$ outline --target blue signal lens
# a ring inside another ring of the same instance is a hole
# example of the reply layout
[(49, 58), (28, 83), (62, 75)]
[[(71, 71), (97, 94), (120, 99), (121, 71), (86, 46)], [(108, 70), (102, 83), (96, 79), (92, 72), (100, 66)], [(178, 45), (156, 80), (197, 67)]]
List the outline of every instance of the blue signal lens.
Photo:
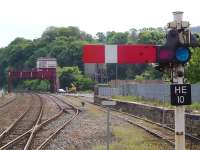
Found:
[(180, 48), (176, 50), (176, 58), (178, 61), (183, 63), (188, 61), (190, 56), (190, 53), (188, 48)]

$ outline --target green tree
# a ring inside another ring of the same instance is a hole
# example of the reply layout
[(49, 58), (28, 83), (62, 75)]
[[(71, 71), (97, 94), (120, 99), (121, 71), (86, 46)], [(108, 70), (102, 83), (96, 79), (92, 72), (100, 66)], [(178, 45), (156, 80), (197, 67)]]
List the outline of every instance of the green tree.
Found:
[(106, 41), (106, 37), (104, 33), (102, 32), (97, 32), (96, 37), (97, 35), (97, 43), (105, 43)]
[(165, 37), (165, 30), (161, 28), (144, 28), (140, 30), (138, 37), (138, 43), (149, 44), (155, 44), (160, 45), (164, 43)]
[(107, 44), (126, 44), (128, 41), (128, 32), (124, 32), (126, 33), (111, 31), (113, 32), (107, 32), (106, 41)]
[(69, 87), (71, 83), (75, 83), (73, 82), (75, 81), (77, 77), (75, 77), (81, 74), (78, 68), (79, 67), (64, 67), (62, 68), (58, 68), (58, 75), (60, 83), (60, 87), (66, 89), (64, 88)]
[(195, 49), (191, 49), (192, 53), (192, 55), (188, 65), (187, 64), (186, 72), (186, 76), (189, 82), (190, 81), (192, 83), (196, 83), (200, 82), (200, 48), (193, 48)]
[(50, 86), (49, 83), (49, 81), (45, 80), (39, 80), (35, 79), (37, 80), (25, 80), (21, 82), (22, 83), (17, 86), (18, 89), (23, 89), (24, 91), (24, 89), (28, 90), (39, 91), (48, 91)]
[(138, 39), (138, 31), (134, 28), (133, 28), (129, 30), (128, 41), (128, 43), (137, 43)]
[(162, 73), (156, 70), (151, 66), (149, 65), (142, 74), (136, 77), (136, 79), (140, 79), (138, 78), (146, 80), (151, 80), (160, 79), (161, 81), (162, 77)]
[(67, 87), (68, 87), (73, 83), (78, 89), (83, 90), (87, 90), (92, 88), (94, 83), (93, 82), (92, 80), (88, 78), (81, 74), (81, 72), (78, 67), (65, 67), (61, 68), (58, 68), (58, 75), (60, 83), (60, 87), (64, 89)]

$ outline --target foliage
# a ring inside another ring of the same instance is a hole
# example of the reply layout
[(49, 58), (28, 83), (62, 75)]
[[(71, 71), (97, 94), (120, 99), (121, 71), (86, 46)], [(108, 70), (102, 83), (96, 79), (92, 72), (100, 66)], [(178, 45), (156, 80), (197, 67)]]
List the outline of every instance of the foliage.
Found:
[[(0, 82), (4, 87), (7, 82), (7, 73), (8, 69), (21, 70), (29, 70), (36, 67), (36, 62), (37, 58), (42, 57), (53, 57), (57, 58), (58, 66), (71, 66), (76, 65), (83, 71), (83, 64), (81, 60), (82, 54), (82, 46), (88, 42), (92, 43), (94, 40), (91, 35), (79, 30), (79, 28), (75, 27), (59, 27), (61, 28), (53, 27), (48, 27), (44, 32), (41, 37), (42, 38), (34, 39), (33, 41), (22, 38), (17, 38), (12, 41), (7, 47), (0, 49)], [(14, 81), (14, 87), (23, 82)]]
[(192, 83), (196, 83), (200, 82), (200, 48), (194, 48), (196, 49), (191, 49), (192, 53), (192, 56), (187, 67), (186, 72), (187, 77), (188, 81)]
[(26, 80), (21, 83), (23, 84), (19, 84), (17, 88), (18, 89), (23, 89), (37, 91), (46, 91), (50, 89), (49, 86), (49, 81), (45, 80)]
[(153, 67), (149, 65), (141, 75), (136, 75), (136, 78), (134, 79), (139, 80), (150, 80), (161, 79), (162, 77), (162, 73), (156, 70), (155, 71), (155, 67), (154, 69)]
[(107, 32), (106, 39), (106, 43), (109, 44), (126, 44), (128, 41), (128, 32), (124, 32), (126, 33), (111, 31), (113, 32)]
[(58, 68), (58, 75), (60, 82), (60, 87), (64, 89), (67, 87), (70, 87), (72, 83), (81, 90), (88, 90), (92, 88), (94, 83), (93, 82), (92, 80), (87, 77), (83, 76), (81, 73), (81, 72), (78, 67), (65, 67), (61, 68)]
[[(91, 43), (116, 44), (146, 43), (147, 44), (163, 44), (165, 37), (165, 29), (161, 28), (145, 28), (137, 30), (133, 28), (126, 32), (121, 32), (109, 31), (105, 33), (101, 32), (97, 32), (95, 39), (89, 34), (83, 31), (76, 27), (70, 26), (68, 27), (48, 27), (43, 33), (41, 37), (33, 40), (29, 40), (22, 38), (17, 38), (12, 41), (8, 46), (0, 49), (0, 80), (1, 86), (5, 86), (7, 82), (7, 73), (8, 69), (29, 70), (36, 66), (36, 61), (38, 57), (53, 57), (57, 58), (58, 66), (64, 68), (66, 67), (77, 66), (81, 73), (83, 72), (82, 51), (82, 47), (84, 44)], [(118, 79), (132, 79), (137, 78), (141, 75), (143, 79), (158, 79), (162, 76), (151, 67), (146, 64), (138, 65), (140, 64), (132, 64), (122, 65), (118, 64), (117, 67)], [(60, 78), (66, 82), (60, 84), (63, 86), (66, 86), (73, 82), (78, 85), (84, 82), (91, 82), (80, 73), (77, 75), (73, 74), (64, 72)], [(197, 77), (199, 73), (198, 67), (198, 56), (193, 56), (188, 67), (188, 78), (190, 82), (200, 82), (200, 77)], [(116, 64), (108, 64), (107, 69), (108, 75), (108, 79), (115, 79), (116, 75)], [(22, 82), (15, 81), (15, 87), (18, 84), (22, 84)], [(195, 55), (199, 55), (197, 50), (194, 50)]]
[(86, 90), (93, 89), (94, 83), (90, 78), (82, 76), (83, 77), (77, 78), (76, 82), (75, 80), (75, 85), (77, 85), (77, 87), (81, 90)]
[(69, 87), (71, 83), (75, 83), (74, 82), (77, 78), (77, 76), (80, 76), (80, 72), (78, 68), (79, 67), (62, 67), (64, 68), (60, 68), (56, 69), (58, 70), (58, 75), (60, 83), (60, 87), (64, 89), (67, 87)]
[(116, 77), (116, 70), (117, 72), (117, 78), (120, 79), (134, 79), (136, 75), (139, 75), (144, 72), (144, 71), (147, 67), (149, 65), (145, 64), (107, 64), (107, 70), (109, 70), (108, 75), (109, 73), (109, 79), (115, 79)]
[(139, 34), (138, 37), (138, 43), (151, 44), (155, 44), (159, 45), (164, 43), (165, 35), (165, 33), (164, 29), (160, 28), (144, 28), (142, 29), (141, 29)]
[(97, 32), (96, 37), (97, 35), (97, 42), (100, 43), (105, 43), (106, 41), (106, 37), (104, 33), (102, 32)]

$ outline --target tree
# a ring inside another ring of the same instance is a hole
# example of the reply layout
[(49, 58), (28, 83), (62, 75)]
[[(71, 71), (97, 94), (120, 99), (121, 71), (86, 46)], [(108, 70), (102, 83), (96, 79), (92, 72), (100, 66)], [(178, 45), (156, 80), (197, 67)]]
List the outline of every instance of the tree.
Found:
[(58, 68), (58, 75), (60, 83), (60, 87), (64, 89), (67, 87), (68, 87), (72, 84), (74, 84), (77, 88), (81, 90), (85, 90), (92, 89), (93, 85), (94, 84), (92, 80), (87, 77), (83, 76), (81, 73), (81, 72), (78, 67), (65, 67), (61, 68)]
[[(21, 70), (29, 70), (36, 67), (36, 62), (37, 58), (42, 57), (53, 57), (57, 58), (58, 66), (62, 67), (65, 71), (65, 67), (77, 66), (80, 72), (83, 71), (82, 52), (82, 47), (84, 44), (93, 43), (119, 44), (138, 43), (143, 43), (162, 44), (164, 37), (164, 28), (144, 28), (140, 30), (137, 30), (133, 28), (128, 31), (130, 32), (118, 32), (112, 31), (105, 34), (101, 32), (96, 32), (97, 39), (95, 39), (89, 34), (81, 30), (77, 27), (70, 26), (68, 27), (50, 27), (46, 29), (43, 33), (41, 37), (33, 40), (29, 40), (22, 38), (17, 38), (12, 41), (7, 47), (0, 49), (0, 82), (5, 86), (7, 78), (7, 72), (9, 68)], [(146, 69), (148, 65), (137, 65), (130, 64), (126, 65), (118, 65), (118, 79), (133, 79), (137, 75), (142, 74)], [(70, 73), (63, 71), (62, 81), (73, 82), (78, 86), (84, 82), (90, 83), (90, 81), (80, 73)], [(115, 64), (111, 64), (107, 66), (110, 79), (115, 79)], [(24, 83), (16, 81), (14, 87), (18, 84), (24, 84)], [(36, 83), (40, 84), (39, 81), (33, 81)], [(66, 85), (61, 86), (65, 86), (69, 83), (65, 83)], [(64, 74), (66, 74), (66, 78)]]
[(138, 31), (134, 28), (133, 28), (129, 30), (128, 41), (128, 43), (137, 43), (138, 39)]
[(49, 85), (49, 81), (45, 80), (39, 80), (35, 79), (37, 80), (26, 80), (21, 82), (21, 84), (19, 84), (17, 88), (19, 89), (23, 89), (37, 91), (48, 91), (50, 86)]
[(164, 43), (165, 37), (165, 30), (161, 28), (144, 28), (140, 30), (138, 37), (138, 43), (149, 44), (153, 44), (162, 45)]
[(153, 80), (158, 79), (162, 79), (162, 73), (156, 70), (151, 66), (149, 65), (142, 74), (138, 76), (139, 75), (136, 75), (136, 79)]
[(200, 82), (200, 58), (199, 60), (200, 56), (200, 48), (193, 48), (195, 49), (191, 49), (192, 53), (192, 55), (188, 65), (187, 64), (186, 72), (186, 76), (189, 82), (190, 81), (192, 83), (196, 83)]
[(97, 32), (96, 37), (97, 35), (97, 43), (105, 43), (106, 41), (106, 37), (104, 33), (102, 32)]
[(121, 32), (117, 32), (111, 31), (113, 32), (107, 32), (106, 43), (109, 44), (126, 44), (128, 41), (128, 32), (123, 33)]

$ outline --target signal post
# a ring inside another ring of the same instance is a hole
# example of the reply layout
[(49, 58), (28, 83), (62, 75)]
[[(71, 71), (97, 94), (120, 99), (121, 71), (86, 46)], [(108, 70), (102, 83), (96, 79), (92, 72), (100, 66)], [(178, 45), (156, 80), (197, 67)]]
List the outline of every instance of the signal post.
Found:
[(199, 46), (196, 38), (190, 31), (189, 27), (190, 23), (186, 21), (182, 21), (183, 12), (178, 11), (173, 13), (174, 17), (173, 22), (168, 23), (168, 30), (166, 36), (166, 40), (165, 44), (161, 46), (149, 44), (144, 44), (136, 45), (138, 44), (120, 45), (85, 45), (83, 49), (83, 63), (108, 63), (131, 64), (139, 64), (156, 63), (156, 69), (164, 73), (168, 72), (171, 76), (171, 80), (172, 84), (170, 85), (171, 93), (171, 105), (175, 105), (175, 150), (185, 150), (185, 105), (191, 105), (191, 86), (188, 84), (184, 84), (184, 67), (189, 60), (191, 56), (190, 47), (195, 47)]
[[(183, 105), (179, 105), (181, 106), (176, 106), (175, 111), (175, 149), (178, 150), (185, 150), (185, 106)], [(172, 74), (174, 74), (172, 78), (173, 78), (172, 81), (173, 83), (182, 84), (184, 83), (184, 66), (182, 64), (178, 64), (178, 66), (175, 66), (172, 70)], [(181, 30), (182, 27), (179, 25), (182, 24), (182, 18), (183, 12), (175, 12), (173, 13), (174, 17), (174, 23), (176, 23), (176, 26), (177, 30)], [(189, 23), (188, 26), (189, 28)]]
[[(175, 52), (175, 58), (173, 59), (177, 59), (181, 62), (175, 62), (172, 66), (171, 75), (172, 73), (172, 82), (171, 89), (174, 87), (174, 92), (172, 89), (171, 92), (171, 104), (176, 106), (175, 111), (175, 149), (178, 150), (185, 150), (185, 106), (183, 105), (191, 104), (191, 88), (189, 95), (190, 95), (190, 99), (185, 99), (187, 92), (181, 88), (181, 85), (184, 85), (184, 65), (190, 58), (190, 52), (188, 48), (188, 47), (192, 45), (190, 44), (191, 40), (190, 36), (191, 34), (189, 30), (189, 22), (186, 22), (182, 21), (183, 13), (184, 12), (173, 12), (174, 17), (174, 21), (168, 24), (168, 27), (173, 29), (172, 30), (178, 31), (178, 39), (179, 39), (177, 44), (174, 48)], [(176, 95), (184, 93), (186, 95), (179, 96), (178, 95), (176, 100), (174, 95), (172, 94), (175, 93)], [(179, 48), (182, 48), (182, 55), (180, 52)], [(172, 84), (178, 84), (177, 86)]]

